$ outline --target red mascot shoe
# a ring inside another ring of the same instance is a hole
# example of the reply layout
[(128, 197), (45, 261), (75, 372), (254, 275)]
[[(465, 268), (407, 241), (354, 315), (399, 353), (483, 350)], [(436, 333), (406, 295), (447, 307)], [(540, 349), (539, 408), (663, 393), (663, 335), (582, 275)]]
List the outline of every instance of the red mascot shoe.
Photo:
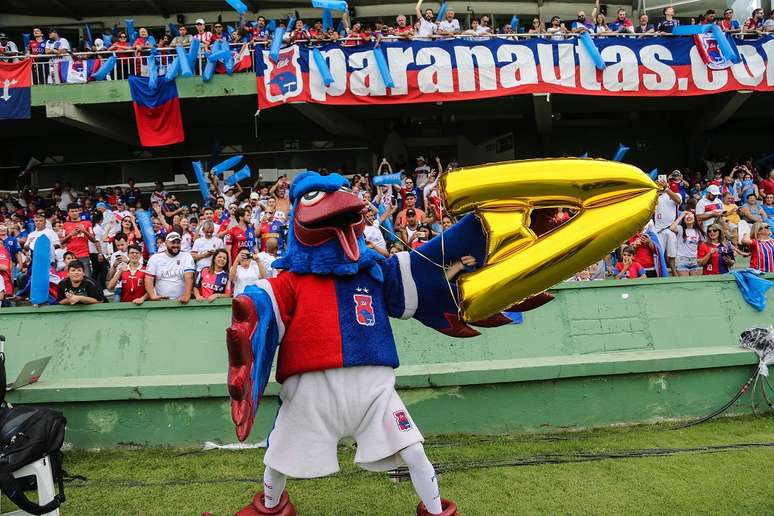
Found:
[(290, 503), (287, 491), (283, 491), (279, 504), (271, 509), (266, 508), (264, 504), (264, 492), (260, 492), (255, 495), (252, 502), (234, 515), (236, 516), (265, 516), (269, 515), (278, 516), (296, 516), (296, 512), (292, 503)]
[[(442, 512), (439, 516), (459, 516), (456, 504), (453, 502), (445, 499), (441, 499), (442, 507)], [(420, 502), (418, 506), (416, 512), (417, 516), (435, 516), (430, 514), (426, 508), (423, 502)]]

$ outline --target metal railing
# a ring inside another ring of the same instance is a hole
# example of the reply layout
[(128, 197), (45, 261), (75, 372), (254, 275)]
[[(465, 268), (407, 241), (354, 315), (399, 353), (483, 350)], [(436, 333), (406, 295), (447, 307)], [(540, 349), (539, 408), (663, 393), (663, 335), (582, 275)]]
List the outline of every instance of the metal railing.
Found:
[[(151, 57), (150, 48), (136, 49), (130, 48), (123, 50), (107, 50), (87, 52), (70, 52), (59, 55), (33, 55), (33, 84), (59, 84), (77, 82), (87, 82), (87, 78), (64, 81), (61, 72), (62, 64), (79, 69), (84, 66), (98, 67), (93, 60), (103, 61), (111, 56), (115, 55), (117, 59), (116, 65), (105, 80), (126, 80), (130, 75), (148, 76), (148, 61)], [(515, 33), (475, 34), (465, 32), (454, 35), (436, 35), (424, 37), (415, 36), (405, 37), (392, 35), (375, 37), (364, 39), (357, 37), (329, 37), (300, 40), (284, 44), (283, 49), (293, 45), (308, 47), (334, 43), (349, 47), (381, 42), (415, 40), (423, 41), (456, 39), (482, 41), (493, 39), (522, 40), (538, 39), (557, 40), (571, 40), (580, 36), (579, 32), (552, 33)], [(263, 50), (271, 44), (271, 40), (254, 40), (246, 43), (233, 43), (229, 44), (237, 62), (242, 61), (236, 73), (254, 72), (255, 52)], [(620, 38), (689, 37), (657, 32), (636, 33), (622, 32), (591, 33), (592, 38)], [(177, 55), (175, 47), (162, 47), (156, 49), (154, 57), (159, 75), (165, 75), (168, 66)], [(193, 74), (199, 76), (205, 68), (207, 54), (201, 49), (192, 67)], [(741, 39), (773, 34), (769, 32), (754, 31), (732, 34), (736, 38)], [(225, 67), (219, 63), (215, 73), (226, 74)], [(15, 57), (5, 55), (6, 59), (15, 59)]]

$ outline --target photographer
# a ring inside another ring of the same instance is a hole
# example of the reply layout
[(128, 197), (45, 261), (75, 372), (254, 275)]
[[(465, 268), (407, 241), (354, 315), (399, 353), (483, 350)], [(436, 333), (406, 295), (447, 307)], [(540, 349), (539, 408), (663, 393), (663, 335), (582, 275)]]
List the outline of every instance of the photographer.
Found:
[(711, 275), (724, 274), (728, 273), (735, 263), (734, 254), (735, 248), (726, 237), (722, 227), (718, 224), (713, 224), (708, 227), (707, 234), (707, 240), (701, 243), (698, 250), (698, 262), (703, 268), (703, 275)]
[(164, 201), (161, 205), (161, 210), (165, 219), (168, 224), (173, 224), (173, 219), (175, 215), (181, 214), (183, 210), (181, 204), (173, 193), (167, 193), (165, 197)]

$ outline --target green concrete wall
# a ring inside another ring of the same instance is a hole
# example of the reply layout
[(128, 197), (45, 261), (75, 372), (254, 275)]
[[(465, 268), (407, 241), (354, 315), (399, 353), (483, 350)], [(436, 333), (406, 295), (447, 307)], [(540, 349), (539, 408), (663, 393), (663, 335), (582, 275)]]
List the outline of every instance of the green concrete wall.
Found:
[[(452, 339), (431, 330), (414, 321), (392, 321), (402, 365), (450, 363), (571, 356), (628, 351), (655, 351), (735, 345), (742, 330), (757, 324), (770, 324), (774, 311), (770, 305), (763, 313), (756, 311), (742, 300), (735, 283), (729, 276), (712, 278), (661, 279), (633, 282), (604, 281), (559, 286), (553, 290), (558, 299), (538, 310), (526, 313), (524, 324), (484, 330), (482, 336), (471, 339)], [(230, 319), (230, 301), (222, 300), (212, 304), (192, 302), (186, 307), (172, 302), (147, 303), (138, 307), (119, 304), (105, 304), (88, 307), (11, 308), (0, 311), (0, 333), (6, 335), (9, 374), (29, 360), (44, 355), (54, 356), (45, 374), (47, 380), (102, 377), (221, 373), (226, 362), (224, 331)]]
[[(474, 339), (450, 339), (413, 321), (392, 321), (402, 364), (397, 373), (402, 396), (425, 433), (529, 431), (687, 418), (705, 413), (727, 401), (749, 375), (757, 357), (736, 347), (739, 333), (750, 326), (770, 324), (773, 308), (758, 313), (743, 301), (732, 277), (705, 277), (564, 284), (552, 289), (558, 299), (540, 309), (525, 314), (525, 324), (486, 330)], [(188, 444), (214, 439), (233, 440), (225, 386), (226, 355), (223, 335), (231, 314), (228, 300), (182, 306), (172, 302), (147, 303), (141, 307), (110, 304), (87, 307), (14, 308), (0, 311), (0, 332), (7, 337), (8, 373), (12, 379), (26, 361), (49, 354), (53, 357), (40, 383), (10, 393), (11, 402), (52, 404), (63, 409), (70, 420), (68, 436), (76, 446), (107, 446), (124, 442)], [(271, 426), (279, 386), (271, 382), (252, 437), (263, 439)], [(746, 396), (736, 410), (750, 411)]]
[[(128, 81), (97, 81), (84, 84), (52, 85), (40, 85), (31, 87), (31, 106), (42, 106), (48, 103), (65, 102), (75, 104), (94, 104), (120, 102), (131, 102)], [(204, 82), (201, 77), (177, 78), (176, 82), (179, 98), (209, 97), (219, 97), (233, 95), (256, 95), (255, 76), (252, 72), (230, 76), (216, 75), (208, 82)]]

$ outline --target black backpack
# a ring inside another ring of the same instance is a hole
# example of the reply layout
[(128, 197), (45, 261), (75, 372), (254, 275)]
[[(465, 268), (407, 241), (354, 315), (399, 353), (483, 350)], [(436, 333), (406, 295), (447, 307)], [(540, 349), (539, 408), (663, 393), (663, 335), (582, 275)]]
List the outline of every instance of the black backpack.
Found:
[[(61, 448), (63, 444), (66, 424), (66, 420), (62, 413), (52, 409), (27, 406), (8, 407), (5, 401), (5, 392), (6, 378), (4, 353), (0, 353), (0, 491), (4, 494), (22, 510), (35, 515), (44, 515), (58, 508), (65, 500), (63, 481), (62, 458)], [(42, 506), (30, 501), (23, 492), (33, 487), (13, 477), (13, 472), (48, 455), (54, 479), (57, 484), (59, 492), (52, 501)]]

